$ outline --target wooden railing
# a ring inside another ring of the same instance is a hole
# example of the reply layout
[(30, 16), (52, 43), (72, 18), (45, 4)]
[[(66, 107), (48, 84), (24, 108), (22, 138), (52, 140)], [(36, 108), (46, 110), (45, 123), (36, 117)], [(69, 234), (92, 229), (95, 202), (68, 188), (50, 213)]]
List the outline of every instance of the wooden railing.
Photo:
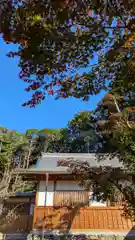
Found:
[(54, 194), (54, 206), (62, 207), (62, 206), (66, 207), (64, 206), (76, 206), (78, 204), (87, 205), (88, 207), (89, 203), (89, 192), (87, 191), (55, 191)]

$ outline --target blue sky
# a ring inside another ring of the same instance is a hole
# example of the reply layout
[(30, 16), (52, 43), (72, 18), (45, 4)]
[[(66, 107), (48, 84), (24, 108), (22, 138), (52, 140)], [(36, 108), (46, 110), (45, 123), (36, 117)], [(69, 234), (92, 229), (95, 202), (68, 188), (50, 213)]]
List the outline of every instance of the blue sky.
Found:
[(0, 125), (16, 131), (25, 132), (26, 129), (35, 128), (39, 129), (46, 128), (59, 128), (67, 126), (68, 121), (72, 119), (75, 114), (80, 111), (89, 110), (94, 109), (99, 101), (103, 95), (103, 93), (96, 96), (92, 96), (89, 102), (84, 102), (80, 100), (71, 98), (69, 99), (65, 99), (55, 100), (51, 97), (46, 100), (42, 102), (42, 104), (37, 106), (37, 107), (32, 109), (28, 107), (22, 107), (21, 104), (28, 100), (31, 95), (24, 91), (26, 84), (18, 78), (19, 72), (18, 63), (18, 59), (9, 58), (5, 56), (6, 52), (10, 51), (15, 48), (15, 46), (5, 44), (0, 38), (0, 61), (1, 65), (0, 78), (1, 83), (0, 88), (0, 114), (1, 112), (0, 121)]

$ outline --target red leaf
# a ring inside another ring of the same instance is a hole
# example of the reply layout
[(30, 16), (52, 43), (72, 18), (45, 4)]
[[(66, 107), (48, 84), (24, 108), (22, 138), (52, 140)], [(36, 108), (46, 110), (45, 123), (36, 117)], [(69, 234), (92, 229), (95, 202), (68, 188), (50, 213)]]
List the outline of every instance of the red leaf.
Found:
[(88, 13), (91, 18), (93, 15), (93, 13), (90, 9)]
[(31, 88), (30, 87), (26, 87), (28, 88), (25, 88), (25, 91), (29, 92)]
[(120, 27), (120, 22), (121, 24), (120, 19), (117, 20), (117, 25), (115, 26)]
[(39, 88), (40, 87), (40, 83), (38, 82), (33, 83), (30, 87), (32, 90), (35, 90)]
[(49, 95), (54, 95), (54, 93), (53, 89), (51, 89), (48, 91)]

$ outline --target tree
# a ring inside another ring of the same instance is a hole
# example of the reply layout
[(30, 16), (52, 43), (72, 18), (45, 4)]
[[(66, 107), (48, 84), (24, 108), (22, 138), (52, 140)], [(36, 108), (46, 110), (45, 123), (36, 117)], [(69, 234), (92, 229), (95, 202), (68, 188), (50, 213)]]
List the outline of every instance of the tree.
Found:
[(94, 115), (94, 111), (82, 111), (84, 112), (80, 112), (74, 116), (74, 117), (68, 124), (68, 137), (70, 140), (70, 151), (73, 152), (96, 152), (98, 148), (98, 145), (100, 141), (100, 137), (96, 130), (96, 119)]
[[(61, 97), (65, 98), (72, 96), (87, 100), (90, 94), (96, 94), (106, 87), (106, 78), (111, 75), (108, 68), (114, 70), (114, 66), (119, 66), (118, 62), (123, 63), (125, 55), (122, 50), (122, 57), (117, 50), (126, 43), (134, 32), (134, 19), (130, 18), (134, 15), (134, 4), (129, 0), (128, 4), (123, 0), (121, 3), (121, 8), (116, 4), (111, 4), (109, 0), (106, 6), (104, 0), (95, 3), (95, 1), (60, 1), (38, 1), (32, 0), (31, 2), (27, 1), (23, 1), (21, 5), (19, 0), (13, 4), (13, 1), (7, 1), (1, 10), (1, 31), (5, 42), (20, 43), (17, 52), (11, 52), (7, 55), (10, 57), (19, 56), (21, 71), (20, 76), (25, 82), (29, 84), (25, 91), (34, 91), (31, 100), (23, 104), (33, 107), (44, 99), (48, 94), (53, 95), (57, 98)], [(90, 67), (95, 53), (97, 53), (97, 57), (99, 64), (98, 68)], [(83, 74), (77, 74), (78, 70), (87, 67), (87, 71)], [(114, 61), (111, 60), (111, 66), (108, 58), (113, 55)], [(100, 67), (104, 66), (104, 73)], [(116, 18), (116, 25), (114, 19), (114, 18)]]
[(23, 180), (22, 176), (15, 172), (16, 167), (17, 168), (21, 168), (26, 169), (30, 167), (31, 165), (35, 164), (44, 149), (44, 143), (40, 136), (32, 136), (29, 131), (25, 134), (20, 134), (15, 131), (9, 131), (8, 129), (1, 127), (0, 130), (0, 183), (0, 202), (11, 196), (14, 196), (16, 192), (21, 191), (27, 191), (34, 188), (34, 184), (30, 182), (28, 183), (27, 181)]
[[(69, 141), (68, 134), (68, 130), (67, 128), (59, 129), (49, 129), (45, 128), (40, 130), (35, 129), (31, 129), (27, 130), (27, 134), (31, 134), (36, 136), (40, 139), (42, 139), (42, 145), (43, 147), (42, 152), (68, 152), (69, 143), (67, 142)], [(41, 152), (41, 148), (40, 146), (40, 151), (38, 152)]]
[[(69, 122), (69, 130), (72, 139), (71, 144), (73, 152), (85, 152), (85, 150), (81, 147), (85, 144), (84, 140), (87, 133), (88, 138), (93, 132), (95, 135), (95, 138), (93, 134), (90, 143), (88, 144), (92, 146), (90, 153), (93, 149), (93, 145), (91, 145), (91, 141), (94, 143), (95, 152), (98, 160), (103, 161), (101, 160), (109, 156), (110, 160), (114, 157), (117, 157), (123, 164), (123, 169), (116, 167), (116, 169), (112, 169), (111, 167), (104, 167), (92, 169), (87, 162), (83, 163), (82, 162), (69, 160), (66, 164), (74, 174), (78, 173), (80, 177), (76, 179), (79, 181), (79, 184), (89, 187), (93, 184), (94, 188), (94, 194), (96, 194), (99, 199), (108, 200), (108, 199), (112, 202), (119, 201), (123, 201), (125, 213), (135, 218), (135, 163), (134, 159), (135, 153), (135, 137), (134, 108), (129, 107), (130, 105), (130, 99), (124, 98), (123, 96), (113, 95), (110, 93), (105, 96), (99, 104), (97, 108), (92, 113), (88, 112), (80, 113), (74, 117), (74, 119)], [(80, 142), (79, 134), (83, 133), (83, 137)], [(65, 162), (63, 160), (58, 163), (65, 166)], [(102, 155), (98, 155), (97, 153), (102, 153)], [(74, 140), (76, 144), (74, 148)]]
[[(8, 198), (15, 195), (17, 191), (24, 191), (24, 190), (27, 185), (26, 181), (23, 181), (21, 176), (17, 175), (14, 175), (14, 170), (17, 164), (18, 165), (23, 165), (26, 160), (26, 158), (23, 162), (22, 155), (22, 150), (25, 144), (26, 144), (26, 137), (13, 131), (9, 131), (8, 129), (1, 127), (0, 130), (0, 180), (0, 206), (2, 207), (4, 201)], [(10, 213), (7, 213), (7, 217), (8, 215)]]

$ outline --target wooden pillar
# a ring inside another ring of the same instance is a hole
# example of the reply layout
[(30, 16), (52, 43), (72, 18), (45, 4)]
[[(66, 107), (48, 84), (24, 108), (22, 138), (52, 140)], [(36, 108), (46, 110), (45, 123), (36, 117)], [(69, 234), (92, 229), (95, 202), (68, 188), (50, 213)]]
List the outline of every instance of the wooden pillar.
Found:
[(34, 230), (34, 225), (36, 218), (36, 209), (38, 200), (38, 196), (39, 184), (38, 184), (36, 193), (35, 202), (34, 212), (33, 217), (33, 222), (32, 226), (33, 224), (33, 228)]

